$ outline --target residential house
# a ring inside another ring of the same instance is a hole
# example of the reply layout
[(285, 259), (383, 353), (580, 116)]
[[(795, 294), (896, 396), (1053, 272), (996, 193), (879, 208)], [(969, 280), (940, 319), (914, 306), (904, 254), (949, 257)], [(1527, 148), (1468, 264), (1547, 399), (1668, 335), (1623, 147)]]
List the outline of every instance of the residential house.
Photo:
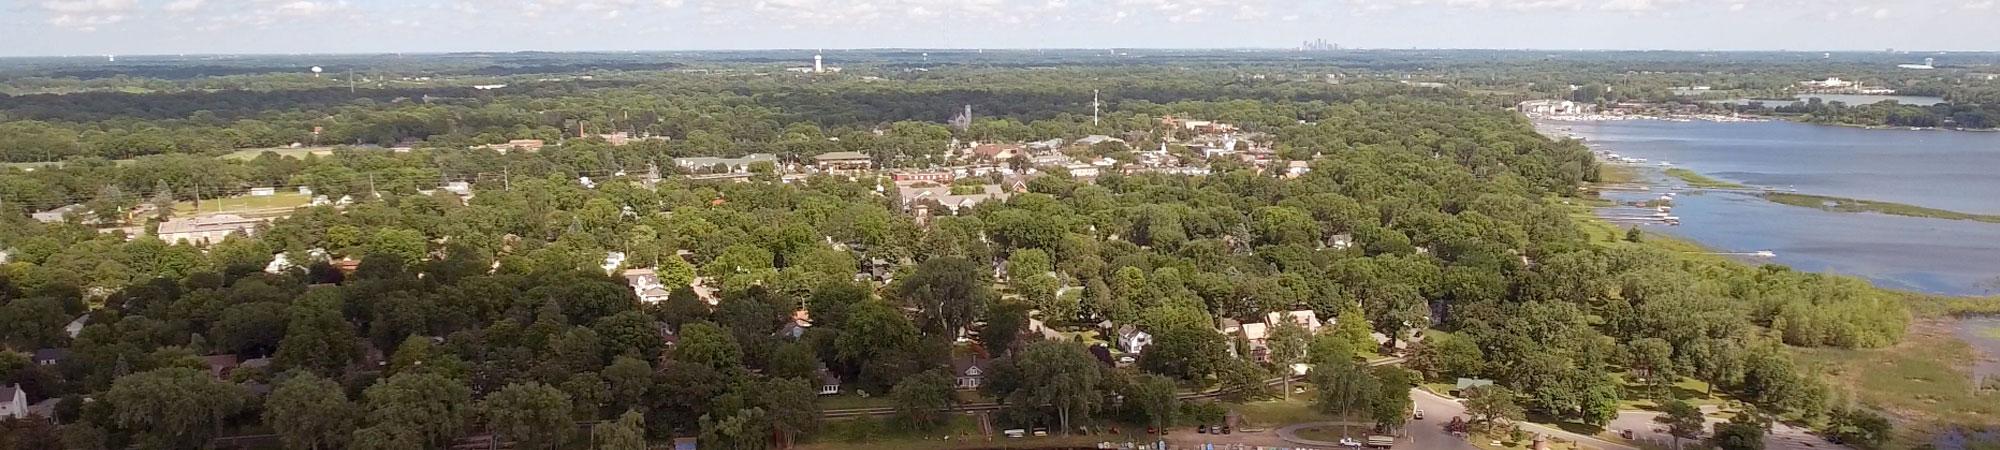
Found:
[(867, 170), (873, 167), (872, 157), (864, 153), (849, 151), (838, 151), (825, 153), (814, 157), (817, 167), (823, 170)]
[(816, 371), (820, 382), (820, 395), (836, 395), (840, 394), (842, 385), (842, 380), (833, 372), (822, 366)]
[(795, 340), (802, 338), (804, 334), (812, 325), (809, 312), (802, 308), (794, 311), (789, 319), (779, 330), (776, 334), (779, 337)]
[(65, 335), (72, 339), (76, 339), (88, 324), (90, 317), (88, 313), (77, 317), (65, 325), (64, 330)]
[(195, 245), (205, 245), (222, 241), (232, 234), (239, 233), (255, 235), (258, 226), (266, 222), (262, 219), (247, 218), (231, 214), (218, 214), (209, 216), (172, 219), (158, 225), (156, 232), (157, 237), (164, 242), (173, 243), (185, 242)]
[(978, 389), (983, 383), (984, 376), (989, 368), (990, 360), (982, 357), (972, 356), (963, 356), (952, 359), (953, 373), (955, 380), (955, 388), (962, 390), (969, 390)]
[(778, 160), (775, 155), (763, 153), (756, 153), (737, 158), (705, 157), (696, 157), (674, 158), (673, 163), (687, 172), (702, 173), (717, 172), (718, 167), (722, 173), (747, 173), (753, 163), (767, 162), (776, 165)]
[(544, 140), (536, 139), (515, 139), (503, 144), (494, 144), (485, 146), (485, 148), (491, 149), (503, 154), (513, 151), (537, 152), (543, 148), (546, 144)]
[(951, 171), (924, 171), (920, 172), (898, 172), (891, 174), (892, 180), (896, 182), (911, 182), (922, 181), (940, 183), (949, 183), (955, 179), (955, 174)]
[(1306, 174), (1312, 170), (1308, 161), (1288, 161), (1284, 174), (1284, 178), (1297, 178)]
[(899, 192), (905, 208), (912, 208), (924, 200), (936, 201), (954, 214), (988, 200), (1004, 201), (1013, 194), (1000, 185), (985, 185), (969, 188), (949, 186), (920, 186), (914, 182), (909, 184), (899, 184)]
[(1352, 234), (1342, 233), (1331, 236), (1326, 243), (1326, 247), (1338, 250), (1345, 250), (1353, 247), (1355, 243)]
[(43, 223), (59, 223), (64, 221), (66, 216), (71, 213), (75, 213), (81, 215), (89, 215), (91, 212), (87, 206), (80, 204), (72, 204), (46, 211), (38, 212), (31, 214), (32, 218)]
[(1481, 387), (1495, 385), (1494, 381), (1486, 379), (1464, 378), (1458, 378), (1453, 387), (1448, 393), (1454, 396), (1463, 396), (1465, 390)]
[(654, 269), (648, 268), (625, 269), (622, 275), (641, 302), (647, 304), (655, 304), (666, 300), (671, 293), (663, 285)]
[(45, 348), (36, 350), (31, 357), (33, 364), (40, 366), (55, 366), (67, 359), (70, 353), (67, 349), (59, 348)]
[(1064, 143), (1063, 139), (1056, 138), (1042, 141), (1031, 142), (1025, 145), (1029, 149), (1039, 151), (1048, 151), (1060, 148)]
[(1153, 342), (1153, 338), (1150, 334), (1145, 332), (1130, 324), (1120, 326), (1117, 338), (1119, 349), (1125, 352), (1135, 354), (1142, 353), (1145, 347), (1149, 346)]
[(1076, 140), (1076, 144), (1084, 146), (1094, 146), (1101, 143), (1110, 142), (1114, 142), (1125, 143), (1123, 139), (1102, 135), (1092, 135)]
[(22, 419), (29, 416), (29, 405), (25, 391), (17, 384), (11, 384), (0, 388), (0, 419)]
[(1323, 325), (1322, 321), (1318, 318), (1315, 311), (1310, 309), (1302, 309), (1282, 313), (1276, 312), (1266, 313), (1266, 323), (1274, 326), (1282, 321), (1289, 320), (1300, 325), (1309, 333), (1317, 333)]
[(228, 380), (230, 376), (241, 364), (236, 356), (231, 354), (219, 354), (200, 357), (207, 368), (212, 377), (222, 380)]
[(1016, 156), (1025, 152), (1025, 147), (1018, 144), (984, 144), (972, 148), (971, 152), (974, 159), (995, 162), (1003, 162), (1011, 159)]
[(1248, 344), (1246, 350), (1248, 355), (1261, 361), (1267, 357), (1269, 332), (1269, 326), (1264, 323), (1242, 323), (1239, 328), (1238, 335)]
[(1072, 177), (1081, 178), (1094, 178), (1101, 175), (1101, 169), (1097, 166), (1089, 164), (1070, 164), (1064, 167)]

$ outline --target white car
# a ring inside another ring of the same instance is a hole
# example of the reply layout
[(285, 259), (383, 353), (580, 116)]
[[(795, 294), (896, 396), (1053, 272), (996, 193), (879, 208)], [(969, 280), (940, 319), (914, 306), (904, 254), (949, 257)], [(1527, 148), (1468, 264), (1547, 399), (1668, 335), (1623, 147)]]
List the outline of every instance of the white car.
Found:
[(1340, 446), (1350, 448), (1359, 448), (1363, 446), (1361, 442), (1353, 438), (1349, 438), (1343, 437), (1338, 442)]

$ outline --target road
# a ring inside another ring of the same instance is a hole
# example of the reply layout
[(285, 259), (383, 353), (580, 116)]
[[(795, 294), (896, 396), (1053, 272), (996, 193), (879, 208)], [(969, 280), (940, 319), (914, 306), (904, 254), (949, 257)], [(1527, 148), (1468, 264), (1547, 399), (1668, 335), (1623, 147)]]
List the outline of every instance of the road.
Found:
[(1426, 416), (1424, 420), (1414, 420), (1406, 424), (1407, 442), (1411, 444), (1410, 448), (1428, 450), (1478, 450), (1475, 446), (1464, 439), (1453, 435), (1443, 428), (1454, 416), (1464, 416), (1464, 406), (1455, 401), (1434, 395), (1420, 389), (1412, 389), (1413, 408), (1424, 411)]

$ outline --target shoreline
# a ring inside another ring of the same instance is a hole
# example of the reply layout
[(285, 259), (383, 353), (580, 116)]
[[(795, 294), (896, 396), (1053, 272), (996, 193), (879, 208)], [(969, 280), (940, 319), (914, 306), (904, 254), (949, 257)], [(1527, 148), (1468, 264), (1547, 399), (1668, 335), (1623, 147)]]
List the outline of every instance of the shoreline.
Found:
[(1830, 122), (1817, 122), (1801, 120), (1796, 116), (1746, 114), (1734, 116), (1715, 114), (1700, 114), (1688, 115), (1674, 114), (1657, 116), (1640, 114), (1628, 115), (1614, 115), (1592, 114), (1591, 115), (1547, 116), (1529, 116), (1530, 120), (1560, 123), (1588, 123), (1636, 120), (1655, 120), (1673, 122), (1686, 122), (1699, 121), (1717, 123), (1739, 123), (1786, 122), (1807, 125), (1840, 127), (1867, 130), (1942, 131), (1955, 132), (1988, 133), (2000, 132), (2000, 128), (1924, 127), (1914, 127), (1883, 125), (1872, 125)]

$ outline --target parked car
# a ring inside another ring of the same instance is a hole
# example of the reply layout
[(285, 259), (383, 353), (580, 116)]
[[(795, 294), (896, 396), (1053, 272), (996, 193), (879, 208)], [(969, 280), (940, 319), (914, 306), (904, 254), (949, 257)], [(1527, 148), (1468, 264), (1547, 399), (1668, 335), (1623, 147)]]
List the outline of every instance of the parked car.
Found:
[(1200, 424), (1196, 430), (1198, 434), (1207, 434), (1209, 430), (1209, 426), (1205, 424)]
[(1341, 447), (1352, 448), (1357, 448), (1362, 447), (1362, 443), (1355, 439), (1347, 437), (1343, 437), (1338, 442)]
[(1413, 416), (1415, 420), (1423, 420), (1425, 416), (1425, 411), (1421, 409), (1416, 409)]

